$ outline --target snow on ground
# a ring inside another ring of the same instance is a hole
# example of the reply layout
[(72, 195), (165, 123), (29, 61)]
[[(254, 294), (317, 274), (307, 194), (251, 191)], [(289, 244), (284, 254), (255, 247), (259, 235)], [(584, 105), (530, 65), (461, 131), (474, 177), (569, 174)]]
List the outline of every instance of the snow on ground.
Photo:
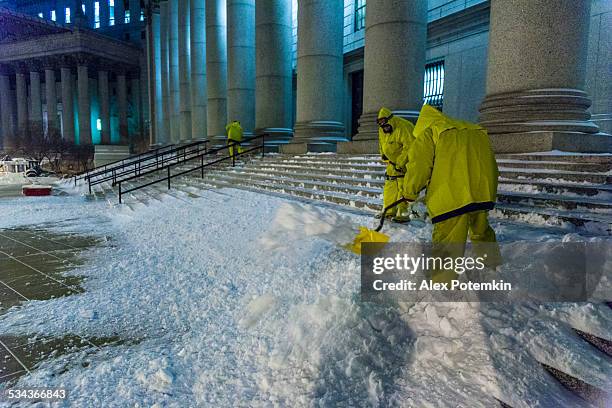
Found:
[[(360, 276), (358, 256), (339, 248), (333, 232), (339, 229), (349, 236), (354, 225), (372, 225), (373, 220), (349, 213), (290, 205), (283, 199), (239, 190), (200, 190), (201, 198), (184, 200), (166, 195), (159, 201), (133, 208), (102, 201), (87, 201), (78, 195), (0, 200), (0, 228), (45, 224), (49, 229), (105, 236), (107, 244), (87, 252), (89, 262), (71, 273), (85, 276), (85, 293), (47, 301), (32, 301), (0, 317), (0, 333), (34, 335), (121, 336), (138, 342), (103, 348), (95, 353), (59, 356), (44, 362), (30, 375), (20, 379), (18, 385), (68, 388), (71, 406), (219, 406), (339, 406), (492, 407), (497, 397), (515, 407), (578, 407), (586, 405), (544, 373), (536, 358), (602, 388), (610, 389), (611, 362), (571, 334), (571, 326), (612, 339), (612, 320), (605, 304), (521, 304), (433, 303), (403, 304), (385, 307), (359, 301)], [(581, 240), (594, 239), (516, 224), (496, 222), (499, 240)], [(387, 227), (394, 241), (428, 240), (432, 227)], [(80, 359), (87, 359), (86, 369)]]

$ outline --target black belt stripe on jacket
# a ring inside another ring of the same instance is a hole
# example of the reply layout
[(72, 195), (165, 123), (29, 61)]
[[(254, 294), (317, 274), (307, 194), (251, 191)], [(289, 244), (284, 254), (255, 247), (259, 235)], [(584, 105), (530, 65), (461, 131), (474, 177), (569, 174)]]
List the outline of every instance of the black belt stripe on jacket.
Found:
[(432, 218), (432, 224), (447, 220), (451, 218), (471, 212), (483, 210), (492, 210), (495, 204), (492, 201), (487, 202), (471, 203), (467, 205), (462, 207), (437, 216)]

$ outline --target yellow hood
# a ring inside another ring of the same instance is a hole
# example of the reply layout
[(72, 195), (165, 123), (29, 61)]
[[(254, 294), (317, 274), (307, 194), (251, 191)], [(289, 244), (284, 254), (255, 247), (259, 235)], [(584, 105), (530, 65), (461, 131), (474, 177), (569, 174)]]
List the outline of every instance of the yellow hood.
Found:
[(382, 107), (379, 111), (378, 116), (377, 118), (379, 119), (385, 117), (389, 117), (392, 113), (393, 112), (389, 109), (385, 107)]
[(463, 121), (454, 119), (447, 116), (430, 105), (424, 104), (422, 108), (415, 126), (414, 131), (415, 138), (419, 136), (428, 128), (434, 128), (439, 134), (451, 128), (460, 129), (483, 129), (478, 125)]

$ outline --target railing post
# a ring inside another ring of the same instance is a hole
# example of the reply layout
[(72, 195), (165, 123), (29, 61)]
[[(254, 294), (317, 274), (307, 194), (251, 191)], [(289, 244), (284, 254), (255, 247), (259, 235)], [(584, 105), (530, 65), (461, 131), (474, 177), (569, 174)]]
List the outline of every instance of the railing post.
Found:
[(230, 155), (231, 153), (232, 161), (232, 167), (235, 167), (236, 148), (236, 144), (233, 142), (232, 143), (232, 149)]
[(112, 173), (113, 177), (113, 185), (116, 185), (116, 169), (113, 169)]
[(167, 183), (168, 191), (171, 187), (170, 174), (170, 167), (167, 167)]
[(119, 186), (119, 202), (121, 205), (122, 201), (122, 186), (120, 181)]
[(204, 176), (204, 157), (202, 154), (201, 159), (201, 177), (203, 180)]
[(262, 134), (262, 156), (261, 156), (263, 160), (265, 153), (265, 134)]
[(91, 195), (92, 193), (91, 180), (92, 179), (88, 178), (89, 194)]

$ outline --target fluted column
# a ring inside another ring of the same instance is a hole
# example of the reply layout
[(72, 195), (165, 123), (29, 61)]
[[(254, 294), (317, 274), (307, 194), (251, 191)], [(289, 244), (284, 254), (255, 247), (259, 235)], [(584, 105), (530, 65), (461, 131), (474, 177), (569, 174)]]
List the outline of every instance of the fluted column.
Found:
[(128, 118), (128, 111), (127, 88), (126, 72), (119, 72), (116, 76), (117, 109), (119, 118), (119, 124), (120, 144), (129, 144)]
[[(367, 3), (364, 60), (364, 82), (363, 113), (359, 121), (359, 131), (354, 140), (378, 139), (378, 131), (376, 123), (377, 114), (381, 107), (387, 107), (397, 115), (415, 121), (423, 102), (423, 85), (427, 29), (427, 0), (380, 0)], [(397, 44), (403, 44), (407, 46), (398, 47)]]
[(192, 139), (207, 139), (207, 94), (206, 71), (206, 33), (205, 10), (205, 0), (190, 0), (191, 62), (191, 113)]
[(161, 100), (162, 104), (161, 121), (159, 128), (159, 134), (158, 143), (164, 144), (168, 144), (172, 142), (170, 131), (170, 116), (171, 112), (170, 105), (169, 72), (168, 36), (169, 34), (169, 11), (168, 2), (160, 2), (160, 56), (161, 64), (159, 69), (161, 77)]
[(607, 151), (612, 149), (609, 136), (597, 135), (599, 129), (590, 119), (588, 109), (591, 103), (584, 89), (591, 0), (492, 0), (488, 60), (487, 87), (485, 100), (481, 106), (481, 123), (488, 129), (495, 150), (499, 152), (524, 152), (556, 149), (579, 151)]
[(345, 140), (343, 118), (344, 109), (343, 86), (343, 0), (309, 0), (299, 2), (298, 11), (297, 103), (297, 112), (294, 141), (308, 143), (310, 150), (333, 150), (333, 143)]
[(141, 105), (141, 92), (140, 79), (137, 75), (133, 75), (130, 81), (131, 94), (130, 95), (130, 104), (132, 107), (131, 111), (133, 116), (134, 130), (134, 134), (141, 135), (142, 125), (143, 113)]
[(0, 126), (2, 131), (1, 135), (3, 139), (3, 145), (5, 150), (11, 150), (16, 149), (18, 145), (13, 127), (13, 123), (12, 116), (13, 110), (11, 98), (10, 79), (8, 73), (1, 72), (0, 75), (0, 107), (1, 117)]
[(190, 0), (180, 0), (178, 3), (178, 38), (179, 60), (179, 75), (180, 97), (179, 105), (180, 123), (180, 137), (181, 141), (186, 141), (191, 140), (192, 131), (191, 118), (191, 91), (190, 87), (191, 83), (190, 36)]
[(99, 4), (100, 22), (100, 27), (108, 27), (109, 25), (109, 9), (108, 0), (100, 0)]
[(225, 141), (225, 127), (227, 123), (227, 53), (226, 30), (226, 0), (206, 0), (206, 37), (207, 41), (206, 54), (207, 86), (207, 117), (208, 135), (218, 143)]
[(88, 69), (87, 65), (79, 64), (77, 68), (77, 80), (78, 102), (78, 115), (79, 137), (79, 145), (92, 145), (91, 120), (91, 110), (90, 99), (89, 84)]
[(28, 99), (27, 94), (27, 82), (25, 74), (22, 72), (16, 72), (16, 90), (17, 112), (17, 133), (22, 140), (18, 140), (23, 143), (23, 139), (27, 139), (28, 131), (28, 110), (27, 103)]
[(98, 95), (100, 111), (101, 129), (101, 144), (111, 144), (110, 110), (109, 80), (109, 74), (107, 70), (100, 70), (98, 73)]
[(169, 66), (170, 114), (170, 131), (172, 143), (180, 142), (180, 127), (179, 123), (180, 95), (179, 64), (178, 17), (178, 0), (169, 0), (169, 41), (168, 45), (169, 49)]
[(255, 0), (227, 0), (227, 29), (228, 75), (227, 112), (229, 121), (239, 120), (246, 135), (253, 134), (255, 126)]
[(74, 103), (73, 98), (73, 76), (70, 67), (62, 67), (61, 70), (62, 116), (63, 138), (70, 143), (75, 141)]
[(150, 145), (157, 145), (161, 143), (160, 133), (163, 119), (162, 114), (163, 110), (162, 99), (161, 53), (160, 15), (152, 12), (148, 12), (151, 20), (148, 25), (147, 39), (148, 43), (148, 48), (150, 51), (148, 72), (149, 84), (149, 90), (150, 120)]
[(261, 0), (256, 3), (256, 134), (266, 133), (270, 135), (270, 142), (277, 143), (287, 142), (292, 137), (292, 68), (291, 64), (292, 26), (292, 12), (291, 2), (279, 0)]
[(45, 80), (46, 100), (47, 112), (48, 134), (49, 137), (59, 137), (59, 129), (57, 105), (57, 93), (55, 75), (55, 70), (52, 68), (45, 68)]
[(43, 131), (42, 124), (43, 122), (42, 115), (40, 72), (34, 71), (30, 71), (30, 132), (32, 137), (41, 137)]
[(291, 18), (291, 2), (280, 0), (263, 0), (257, 2), (255, 11), (256, 51), (255, 77), (256, 123), (255, 127), (257, 134), (265, 133), (271, 136), (269, 141), (275, 143), (287, 142), (293, 134), (291, 127), (292, 102), (291, 53)]

